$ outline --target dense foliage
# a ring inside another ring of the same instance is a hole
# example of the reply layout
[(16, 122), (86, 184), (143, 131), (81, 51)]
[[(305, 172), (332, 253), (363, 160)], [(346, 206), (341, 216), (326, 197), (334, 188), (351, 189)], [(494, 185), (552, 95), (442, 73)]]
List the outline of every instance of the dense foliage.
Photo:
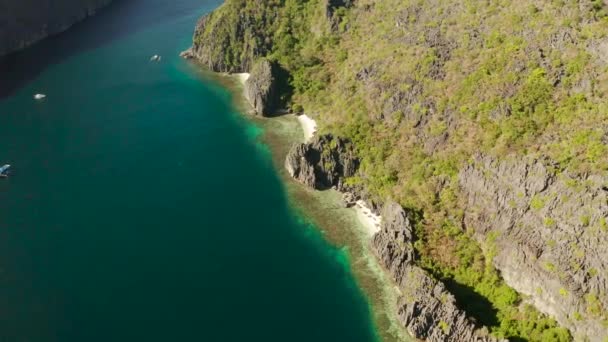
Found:
[(210, 20), (242, 23), (237, 25), (210, 26), (217, 37), (225, 37), (223, 49), (230, 65), (241, 65), (245, 59), (264, 56), (278, 61), (291, 75), (292, 109), (321, 117), (322, 129), (351, 138), (362, 160), (362, 173), (347, 182), (363, 185), (376, 198), (391, 198), (421, 213), (416, 246), (424, 267), (449, 284), (469, 313), (491, 328), (495, 335), (534, 341), (565, 341), (570, 339), (567, 331), (523, 302), (521, 297), (504, 283), (492, 265), (492, 240), (479, 245), (461, 225), (462, 217), (457, 180), (459, 169), (479, 151), (501, 158), (515, 154), (542, 154), (557, 162), (557, 169), (575, 173), (604, 172), (608, 170), (607, 136), (608, 122), (608, 21), (604, 3), (599, 0), (562, 1), (450, 0), (359, 0), (352, 6), (332, 6), (336, 1), (320, 0), (229, 0)]

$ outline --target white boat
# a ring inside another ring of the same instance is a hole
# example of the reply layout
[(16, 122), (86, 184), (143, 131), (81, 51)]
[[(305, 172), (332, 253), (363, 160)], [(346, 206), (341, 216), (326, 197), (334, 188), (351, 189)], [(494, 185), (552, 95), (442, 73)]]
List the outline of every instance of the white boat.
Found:
[(33, 96), (35, 100), (40, 100), (46, 98), (46, 95), (44, 94), (37, 93), (39, 94), (36, 94)]
[(150, 60), (150, 61), (154, 61), (158, 62), (161, 61), (161, 56), (157, 55), (155, 55), (151, 57)]
[(7, 173), (6, 173), (11, 166), (12, 165), (7, 164), (1, 167), (0, 168), (0, 177), (6, 178), (7, 177), (8, 177)]

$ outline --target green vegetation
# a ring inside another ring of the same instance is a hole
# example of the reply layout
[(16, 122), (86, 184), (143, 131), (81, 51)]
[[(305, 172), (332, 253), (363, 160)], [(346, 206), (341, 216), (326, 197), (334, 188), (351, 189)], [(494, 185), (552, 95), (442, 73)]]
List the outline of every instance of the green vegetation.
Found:
[[(449, 289), (456, 297), (459, 303), (467, 312), (475, 315), (479, 321), (490, 328), (492, 333), (496, 336), (534, 341), (570, 341), (570, 334), (566, 329), (559, 327), (554, 320), (539, 313), (532, 307), (522, 303), (522, 299), (519, 294), (505, 284), (492, 265), (492, 259), (495, 252), (494, 242), (498, 236), (494, 233), (490, 233), (485, 244), (487, 249), (483, 252), (467, 233), (463, 232), (457, 225), (450, 221), (445, 221), (441, 230), (435, 230), (424, 232), (425, 228), (419, 227), (418, 232), (419, 236), (425, 236), (425, 240), (419, 240), (415, 245), (422, 257), (421, 265), (447, 284)], [(436, 246), (434, 250), (429, 250), (429, 246)], [(555, 266), (551, 265), (551, 270), (555, 271)]]
[(443, 332), (447, 334), (448, 333), (450, 328), (448, 323), (444, 322), (445, 321), (440, 321), (439, 323), (439, 327), (441, 328)]
[(194, 38), (196, 44), (204, 45), (208, 55), (206, 59), (211, 62), (218, 71), (247, 71), (257, 58), (262, 57), (280, 61), (283, 66), (290, 70), (297, 66), (308, 67), (312, 66), (315, 62), (292, 52), (300, 50), (303, 45), (310, 35), (312, 19), (318, 6), (313, 6), (319, 1), (295, 0), (268, 0), (261, 2), (238, 0), (228, 0), (220, 8), (209, 15), (203, 31)]
[(545, 205), (545, 199), (537, 195), (533, 196), (530, 202), (530, 206), (532, 210), (538, 211), (542, 209)]
[[(608, 171), (608, 147), (604, 141), (608, 124), (608, 67), (599, 57), (599, 44), (608, 37), (607, 11), (601, 0), (477, 1), (360, 0), (352, 7), (339, 7), (328, 10), (326, 0), (271, 0), (259, 1), (229, 0), (212, 18), (198, 41), (213, 44), (212, 52), (227, 51), (224, 62), (231, 70), (249, 65), (251, 60), (261, 56), (277, 61), (290, 75), (291, 109), (321, 116), (321, 129), (351, 139), (362, 161), (360, 174), (347, 180), (347, 184), (364, 186), (376, 198), (391, 198), (421, 214), (417, 227), (419, 239), (415, 245), (421, 258), (421, 265), (451, 286), (451, 290), (462, 297), (475, 296), (483, 305), (466, 307), (467, 311), (489, 327), (495, 335), (534, 341), (569, 341), (569, 334), (552, 320), (523, 304), (519, 295), (502, 281), (492, 262), (495, 252), (493, 235), (480, 245), (462, 225), (463, 207), (459, 192), (458, 173), (479, 151), (500, 158), (530, 154), (547, 156), (557, 163), (555, 170), (568, 170), (573, 175)], [(552, 199), (533, 195), (529, 204), (531, 210), (541, 212)], [(594, 227), (604, 232), (608, 231), (606, 220), (602, 217)], [(554, 218), (546, 217), (543, 223), (548, 229), (557, 226)], [(545, 262), (545, 270), (556, 274), (560, 272), (554, 264)], [(582, 216), (579, 221), (585, 226), (592, 224), (590, 216)], [(512, 200), (508, 203), (513, 210), (526, 203)], [(569, 183), (575, 189), (584, 186), (573, 178)], [(560, 242), (550, 240), (550, 248)], [(578, 255), (572, 264), (580, 265)]]

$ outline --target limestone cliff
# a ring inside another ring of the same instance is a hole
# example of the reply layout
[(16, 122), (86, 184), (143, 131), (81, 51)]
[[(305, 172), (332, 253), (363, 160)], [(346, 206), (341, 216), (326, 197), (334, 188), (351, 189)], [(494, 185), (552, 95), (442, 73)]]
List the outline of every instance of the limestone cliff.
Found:
[(500, 270), (505, 281), (519, 292), (528, 296), (530, 301), (542, 311), (554, 317), (581, 339), (587, 337), (592, 341), (603, 342), (608, 335), (606, 307), (608, 309), (608, 227), (606, 220), (608, 213), (608, 178), (595, 174), (579, 175), (556, 169), (556, 164), (545, 158), (512, 158), (500, 161), (488, 156), (479, 155), (460, 172), (460, 182), (465, 208), (464, 224), (474, 230), (476, 237), (482, 243), (492, 236), (494, 253), (493, 263)]
[(26, 47), (48, 36), (62, 32), (74, 24), (94, 14), (98, 9), (109, 4), (112, 0), (0, 0), (0, 56)]
[(413, 245), (415, 238), (411, 215), (399, 205), (393, 202), (387, 202), (382, 211), (383, 222), (381, 231), (374, 236), (373, 247), (383, 265), (389, 272), (401, 291), (399, 302), (398, 317), (410, 334), (416, 338), (435, 342), (446, 341), (498, 341), (490, 336), (486, 328), (479, 328), (467, 317), (466, 313), (458, 308), (454, 296), (446, 289), (445, 285), (431, 276), (424, 270), (415, 264), (416, 255)]
[[(383, 222), (381, 231), (374, 236), (372, 246), (382, 264), (388, 271), (400, 290), (398, 319), (412, 336), (429, 341), (497, 341), (490, 336), (487, 329), (478, 327), (467, 317), (466, 313), (458, 308), (454, 297), (441, 282), (437, 280), (416, 264), (416, 253), (413, 246), (415, 240), (413, 223), (410, 213), (394, 202), (387, 202), (382, 209)], [(345, 139), (328, 135), (322, 135), (315, 138), (310, 143), (294, 145), (286, 158), (285, 165), (290, 175), (305, 185), (315, 189), (326, 189), (331, 187), (355, 192), (359, 198), (361, 189), (345, 184), (346, 177), (352, 177), (358, 171), (359, 163), (349, 142)]]
[[(603, 341), (608, 335), (606, 240), (608, 145), (608, 81), (608, 8), (605, 1), (585, 0), (573, 1), (527, 0), (511, 2), (384, 0), (309, 0), (261, 1), (227, 0), (222, 7), (199, 22), (191, 54), (215, 71), (250, 71), (259, 58), (273, 61), (289, 72), (289, 106), (297, 112), (314, 113), (326, 135), (291, 149), (285, 164), (292, 177), (315, 189), (335, 188), (351, 192), (368, 202), (375, 211), (391, 199), (417, 214), (411, 236), (385, 228), (374, 238), (374, 248), (403, 293), (415, 294), (401, 308), (436, 306), (426, 294), (445, 288), (455, 296), (458, 310), (446, 309), (447, 315), (424, 324), (414, 323), (428, 318), (425, 310), (415, 310), (401, 322), (417, 337), (439, 340), (437, 326), (468, 316), (468, 321), (453, 326), (466, 327), (469, 335), (450, 335), (465, 340), (477, 334), (474, 321), (483, 322), (494, 336), (526, 341)], [(420, 291), (402, 286), (409, 282), (430, 284)], [(484, 306), (468, 305), (472, 295)], [(286, 95), (280, 87), (275, 95)]]
[(323, 190), (335, 187), (341, 190), (347, 189), (344, 183), (345, 178), (353, 176), (357, 170), (359, 162), (355, 155), (351, 145), (347, 140), (329, 135), (323, 135), (314, 138), (312, 142), (304, 144), (298, 144), (291, 149), (286, 159), (285, 165), (290, 175), (302, 183), (312, 188)]
[(275, 6), (268, 7), (264, 5), (243, 1), (228, 1), (216, 10), (200, 18), (196, 26), (193, 38), (193, 44), (186, 55), (197, 60), (211, 71), (232, 73), (243, 72), (250, 72), (258, 58), (264, 56), (270, 52), (272, 43), (266, 35), (267, 31), (266, 27), (278, 22), (274, 10)]
[(275, 113), (278, 109), (280, 101), (279, 96), (279, 90), (277, 84), (277, 66), (273, 63), (264, 59), (255, 63), (245, 84), (246, 96), (257, 114), (265, 116), (269, 116)]

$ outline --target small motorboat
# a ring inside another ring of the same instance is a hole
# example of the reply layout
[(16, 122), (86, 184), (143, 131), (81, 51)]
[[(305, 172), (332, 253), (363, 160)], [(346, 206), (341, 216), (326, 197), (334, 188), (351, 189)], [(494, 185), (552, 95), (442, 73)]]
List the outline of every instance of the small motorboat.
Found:
[(155, 55), (151, 57), (150, 60), (150, 61), (159, 62), (160, 62), (162, 57), (158, 55)]
[(47, 97), (45, 96), (47, 95), (39, 93), (37, 94), (36, 94), (32, 97), (36, 100), (41, 100)]
[(12, 165), (7, 164), (1, 167), (0, 168), (0, 177), (5, 178), (9, 177), (7, 173), (11, 166)]

